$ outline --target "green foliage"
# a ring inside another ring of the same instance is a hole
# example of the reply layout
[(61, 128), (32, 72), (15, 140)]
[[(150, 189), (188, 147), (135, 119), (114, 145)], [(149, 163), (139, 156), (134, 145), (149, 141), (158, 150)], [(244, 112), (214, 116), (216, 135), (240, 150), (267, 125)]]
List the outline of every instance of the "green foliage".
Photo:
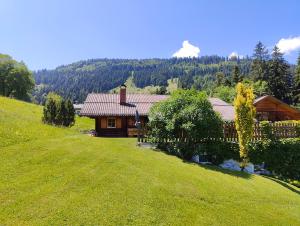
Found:
[(14, 60), (8, 55), (1, 55), (0, 60), (0, 95), (8, 97), (12, 97), (17, 99), (29, 101), (31, 92), (34, 86), (34, 80), (31, 72), (27, 68), (24, 63), (20, 63)]
[(287, 138), (289, 139), (272, 140), (268, 139), (264, 139), (260, 141), (252, 142), (254, 143), (249, 144), (249, 155), (252, 163), (258, 164), (265, 163), (265, 167), (269, 170), (273, 172), (277, 175), (286, 179), (300, 180), (300, 151), (299, 153), (300, 147), (300, 138)]
[(261, 80), (257, 80), (257, 81), (253, 83), (253, 90), (255, 95), (259, 97), (265, 95), (269, 93), (268, 83), (265, 81)]
[[(178, 90), (171, 95), (171, 97), (164, 101), (156, 104), (151, 108), (149, 116), (149, 132), (153, 142), (157, 143), (165, 148), (170, 152), (186, 159), (189, 159), (197, 152), (195, 142), (207, 137), (222, 137), (222, 121), (219, 115), (216, 114), (206, 96), (204, 92), (198, 92), (194, 90)], [(173, 142), (165, 142), (166, 139), (175, 141)]]
[(270, 91), (271, 94), (277, 98), (286, 102), (286, 103), (290, 103), (291, 96), (291, 83), (290, 85), (291, 75), (289, 70), (289, 66), (287, 63), (284, 59), (282, 53), (280, 53), (279, 49), (276, 45), (273, 50), (272, 57), (272, 58), (269, 64), (269, 75), (266, 81), (267, 81)]
[(218, 72), (215, 74), (216, 80), (216, 85), (219, 86), (224, 84), (224, 82), (225, 76), (223, 72)]
[(242, 76), (241, 78), (240, 71), (238, 65), (235, 65), (232, 72), (232, 80), (234, 84), (238, 84), (237, 83), (242, 81)]
[(224, 101), (228, 103), (233, 103), (233, 101), (236, 95), (236, 92), (234, 87), (226, 86), (219, 86), (215, 88), (213, 92), (214, 92), (213, 95), (215, 97), (217, 97)]
[(251, 76), (254, 81), (263, 80), (265, 80), (268, 76), (268, 64), (269, 56), (267, 48), (260, 42), (258, 42), (254, 49), (253, 60), (251, 64), (251, 73), (250, 71)]
[[(97, 59), (77, 62), (72, 64), (58, 67), (53, 70), (41, 70), (34, 73), (37, 85), (33, 95), (38, 103), (44, 103), (44, 99), (47, 94), (52, 91), (57, 93), (65, 98), (69, 98), (73, 101), (83, 102), (89, 92), (107, 92), (118, 87), (131, 77), (135, 88), (134, 92), (140, 88), (142, 92), (149, 92), (155, 93), (156, 87), (167, 87), (167, 92), (170, 93), (174, 90), (174, 86), (168, 81), (175, 81), (175, 87), (184, 88), (191, 88), (192, 86), (200, 90), (209, 89), (214, 82), (216, 73), (222, 71), (226, 77), (230, 77), (231, 72), (237, 63), (236, 61), (226, 61), (226, 58), (217, 56), (204, 56), (197, 58), (191, 58), (151, 59), (138, 60), (132, 59)], [(249, 74), (250, 68), (251, 60), (247, 58), (238, 61), (239, 67), (242, 74)], [(194, 78), (204, 78), (203, 82)]]
[(74, 124), (75, 120), (75, 111), (72, 102), (69, 100), (65, 100), (61, 98), (62, 97), (54, 93), (49, 93), (47, 96), (43, 112), (43, 117), (42, 119), (44, 123), (52, 124), (54, 125), (71, 126)]
[(242, 83), (238, 83), (236, 89), (237, 95), (234, 101), (235, 119), (235, 126), (237, 131), (238, 137), (239, 142), (240, 156), (242, 160), (241, 167), (243, 169), (249, 161), (248, 154), (247, 145), (251, 139), (253, 135), (254, 125), (255, 112), (255, 108), (253, 104), (254, 100), (254, 96), (252, 88), (246, 87)]
[(270, 140), (275, 140), (276, 138), (274, 134), (273, 133), (271, 125), (269, 121), (261, 121), (259, 124), (259, 125), (261, 129), (263, 139)]
[(293, 100), (295, 105), (300, 105), (300, 52), (298, 57), (297, 64), (295, 71), (294, 80), (293, 96), (294, 98)]
[(240, 157), (239, 154), (239, 146), (235, 143), (231, 142), (217, 141), (208, 140), (206, 141), (201, 143), (198, 147), (198, 154), (203, 155), (205, 156), (208, 161), (215, 165), (218, 165), (224, 162), (224, 160), (233, 159), (238, 161)]

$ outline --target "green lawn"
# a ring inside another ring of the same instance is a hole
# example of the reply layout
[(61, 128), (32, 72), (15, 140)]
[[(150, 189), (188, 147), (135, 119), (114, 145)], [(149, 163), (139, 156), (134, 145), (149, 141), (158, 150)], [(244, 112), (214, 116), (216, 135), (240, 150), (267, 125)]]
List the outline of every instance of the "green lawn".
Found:
[(300, 225), (300, 190), (288, 185), (284, 186), (267, 178), (221, 170), (211, 167), (202, 167), (194, 164), (186, 163), (176, 157), (148, 149), (137, 148), (135, 139), (119, 138), (93, 138), (80, 132), (93, 127), (94, 121), (79, 117), (75, 126), (70, 129), (52, 127), (41, 123), (42, 108), (38, 106), (0, 97), (0, 225), (159, 225)]

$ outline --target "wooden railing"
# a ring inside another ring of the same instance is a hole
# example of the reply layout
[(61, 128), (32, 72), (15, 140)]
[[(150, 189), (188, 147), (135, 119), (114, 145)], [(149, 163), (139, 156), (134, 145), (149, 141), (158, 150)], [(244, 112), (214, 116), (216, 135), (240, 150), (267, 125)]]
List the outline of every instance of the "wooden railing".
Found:
[[(273, 135), (278, 138), (292, 138), (299, 137), (299, 131), (297, 131), (297, 125), (299, 129), (299, 123), (288, 122), (279, 123), (281, 122), (276, 122), (274, 123), (270, 123), (270, 125)], [(223, 126), (223, 132), (224, 136), (219, 138), (211, 138), (201, 139), (204, 140), (219, 140), (231, 142), (238, 142), (238, 137), (234, 122), (226, 122)], [(254, 128), (254, 132), (252, 140), (261, 140), (264, 136), (261, 127), (259, 123), (255, 123)], [(147, 130), (143, 129), (141, 132), (140, 136), (138, 138), (138, 142), (147, 142), (149, 141), (147, 133)], [(179, 138), (175, 140), (165, 141), (168, 142), (174, 142), (179, 141)], [(180, 138), (180, 141), (184, 142), (185, 139)], [(201, 142), (200, 140), (196, 142)], [(163, 139), (165, 138), (160, 138)]]

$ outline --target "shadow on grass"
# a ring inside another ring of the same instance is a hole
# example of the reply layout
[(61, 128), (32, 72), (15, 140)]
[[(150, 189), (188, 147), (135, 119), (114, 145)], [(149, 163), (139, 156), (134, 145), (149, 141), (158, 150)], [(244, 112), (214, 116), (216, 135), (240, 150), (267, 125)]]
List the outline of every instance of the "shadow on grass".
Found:
[(167, 155), (174, 156), (178, 158), (183, 162), (187, 164), (192, 164), (205, 169), (210, 170), (221, 173), (236, 177), (247, 179), (249, 179), (253, 176), (252, 175), (245, 172), (237, 171), (230, 170), (221, 168), (219, 166), (215, 165), (207, 165), (196, 163), (192, 161), (185, 160), (178, 156), (160, 149), (153, 148), (149, 149), (158, 152), (163, 153)]
[(249, 179), (253, 176), (251, 174), (244, 172), (240, 171), (236, 171), (227, 169), (220, 168), (219, 166), (214, 165), (210, 165), (198, 164), (194, 162), (183, 160), (182, 161), (188, 164), (191, 164), (196, 165), (205, 169), (210, 170), (221, 173), (236, 177), (247, 179)]
[(275, 178), (263, 175), (262, 176), (275, 182), (279, 184), (293, 192), (294, 192), (299, 195), (300, 195), (300, 190), (295, 189), (293, 186), (285, 182)]

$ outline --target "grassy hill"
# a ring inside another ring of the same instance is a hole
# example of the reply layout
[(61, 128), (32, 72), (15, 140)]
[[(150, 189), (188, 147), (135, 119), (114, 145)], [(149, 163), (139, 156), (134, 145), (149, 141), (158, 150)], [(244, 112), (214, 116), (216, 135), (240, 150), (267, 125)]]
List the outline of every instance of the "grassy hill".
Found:
[(58, 128), (41, 124), (42, 107), (1, 97), (0, 99), (0, 225), (158, 225), (300, 225), (300, 191), (296, 188), (286, 184), (281, 184), (260, 176), (251, 176), (243, 173), (227, 171), (212, 167), (204, 167), (184, 162), (176, 157), (167, 155), (163, 153), (147, 149), (137, 148), (135, 139), (119, 138), (98, 138), (90, 137), (79, 132), (93, 127), (94, 121), (78, 117), (76, 125), (72, 128)]

